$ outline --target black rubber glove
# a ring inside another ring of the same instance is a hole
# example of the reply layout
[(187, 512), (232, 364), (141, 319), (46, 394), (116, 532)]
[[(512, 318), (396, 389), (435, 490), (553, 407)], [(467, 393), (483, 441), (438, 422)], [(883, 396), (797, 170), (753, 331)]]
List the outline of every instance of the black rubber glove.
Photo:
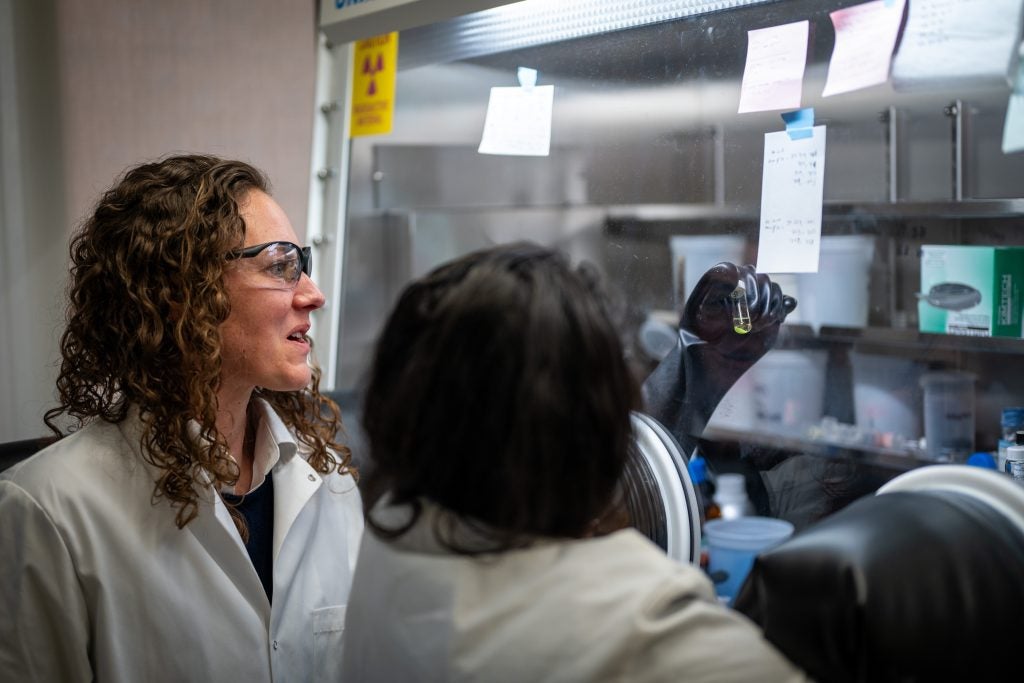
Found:
[(801, 531), (781, 545), (759, 554), (733, 605), (763, 628), (765, 637), (813, 678), (834, 683), (933, 681), (1018, 681), (1020, 651), (999, 635), (1020, 633), (1024, 604), (1024, 535), (1012, 518), (972, 495), (952, 490), (900, 491), (865, 497)]
[[(687, 301), (680, 321), (679, 342), (642, 385), (646, 412), (668, 429), (679, 443), (686, 455), (690, 455), (709, 418), (730, 387), (760, 358), (773, 346), (784, 318), (796, 308), (796, 300), (782, 294), (780, 287), (766, 275), (756, 273), (753, 266), (739, 266), (724, 261), (710, 268), (696, 284)], [(748, 334), (738, 334), (733, 327), (734, 304), (730, 296), (742, 279), (745, 287), (752, 327)]]

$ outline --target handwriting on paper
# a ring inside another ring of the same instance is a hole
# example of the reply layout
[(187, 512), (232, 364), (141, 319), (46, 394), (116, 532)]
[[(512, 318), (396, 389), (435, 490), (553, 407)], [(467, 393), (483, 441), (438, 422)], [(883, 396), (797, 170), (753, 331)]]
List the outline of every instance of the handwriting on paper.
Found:
[(800, 106), (803, 79), (806, 62), (809, 22), (805, 20), (778, 26), (748, 31), (748, 45), (738, 113), (797, 108)]
[(821, 125), (813, 127), (813, 136), (794, 140), (784, 131), (765, 134), (760, 231), (758, 248), (757, 269), (762, 272), (781, 273), (817, 272), (820, 247), (825, 151), (826, 127)]
[(976, 84), (980, 82), (1007, 82), (1021, 36), (1024, 0), (913, 0), (910, 4), (907, 26), (901, 45), (893, 63), (892, 84), (898, 90), (927, 86), (938, 86), (967, 81)]
[(482, 154), (533, 156), (549, 156), (554, 85), (529, 87), (492, 87), (481, 140), (478, 151)]
[(862, 4), (837, 10), (830, 13), (835, 32), (835, 44), (830, 63), (823, 96), (829, 96), (861, 89), (887, 81), (892, 55), (902, 18), (906, 0), (875, 0)]

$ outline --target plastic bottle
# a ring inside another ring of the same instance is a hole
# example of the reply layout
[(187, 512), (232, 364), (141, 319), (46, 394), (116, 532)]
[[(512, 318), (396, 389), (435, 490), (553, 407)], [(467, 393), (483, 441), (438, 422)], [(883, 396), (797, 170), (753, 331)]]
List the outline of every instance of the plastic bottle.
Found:
[[(715, 484), (708, 471), (706, 459), (696, 453), (687, 465), (691, 480), (694, 486), (699, 507), (701, 528), (703, 532), (703, 526), (706, 521), (720, 517), (720, 509), (714, 500)], [(701, 548), (699, 564), (702, 569), (707, 570), (709, 559), (708, 540), (702, 532), (701, 537)]]
[(1004, 470), (1007, 475), (1017, 483), (1024, 487), (1024, 431), (1017, 431), (1015, 437), (1015, 444), (1008, 447), (1006, 451), (1005, 469)]
[(753, 508), (746, 494), (745, 481), (743, 474), (719, 474), (717, 481), (717, 491), (714, 498), (721, 511), (721, 518), (726, 519), (732, 519), (752, 514)]
[(707, 520), (717, 518), (721, 516), (720, 510), (714, 499), (715, 485), (708, 472), (706, 460), (701, 455), (695, 455), (690, 461), (688, 467), (691, 479), (696, 490), (701, 510), (702, 523)]
[(1015, 443), (1015, 432), (1024, 428), (1024, 407), (1009, 407), (1003, 409), (1001, 415), (1001, 437), (998, 444), (998, 453), (997, 468), (1000, 472), (1005, 471), (1006, 449)]

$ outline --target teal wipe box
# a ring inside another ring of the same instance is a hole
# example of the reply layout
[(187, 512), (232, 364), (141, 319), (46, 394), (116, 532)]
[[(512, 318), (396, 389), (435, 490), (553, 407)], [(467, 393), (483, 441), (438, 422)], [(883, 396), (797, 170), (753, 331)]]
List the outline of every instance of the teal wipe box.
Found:
[(1024, 279), (1024, 247), (961, 246), (957, 245), (923, 245), (921, 253), (921, 287), (918, 295), (919, 331), (968, 336), (1022, 338), (1022, 283)]

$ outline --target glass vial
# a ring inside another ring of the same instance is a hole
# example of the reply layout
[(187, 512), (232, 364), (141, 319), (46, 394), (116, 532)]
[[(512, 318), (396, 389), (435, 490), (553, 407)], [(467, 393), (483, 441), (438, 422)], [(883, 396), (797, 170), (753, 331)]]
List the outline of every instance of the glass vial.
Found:
[(740, 281), (730, 295), (732, 306), (732, 318), (734, 331), (738, 334), (746, 334), (751, 331), (752, 326), (748, 303), (744, 283)]

